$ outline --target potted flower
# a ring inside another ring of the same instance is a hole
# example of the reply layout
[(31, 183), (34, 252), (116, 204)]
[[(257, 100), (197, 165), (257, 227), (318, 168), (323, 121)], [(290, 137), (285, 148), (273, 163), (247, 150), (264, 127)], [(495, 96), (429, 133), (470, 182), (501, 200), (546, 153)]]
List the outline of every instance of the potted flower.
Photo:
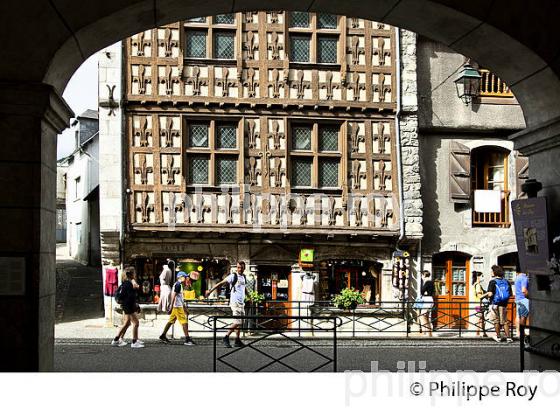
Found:
[(345, 288), (337, 295), (332, 299), (333, 304), (337, 307), (341, 309), (348, 310), (354, 310), (360, 304), (364, 303), (364, 300), (360, 292), (352, 288)]
[[(264, 303), (265, 299), (264, 295), (259, 293), (256, 291), (251, 291), (246, 294), (245, 300), (249, 306), (248, 312), (250, 316), (259, 316), (264, 307)], [(255, 331), (257, 327), (258, 319), (253, 318), (248, 320), (248, 329), (250, 335)]]

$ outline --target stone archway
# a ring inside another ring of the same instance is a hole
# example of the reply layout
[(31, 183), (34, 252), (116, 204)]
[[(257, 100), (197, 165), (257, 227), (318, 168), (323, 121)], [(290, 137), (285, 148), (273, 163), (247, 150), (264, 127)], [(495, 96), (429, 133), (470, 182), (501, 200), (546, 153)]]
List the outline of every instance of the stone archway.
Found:
[[(99, 0), (76, 7), (72, 0), (59, 0), (48, 2), (27, 2), (5, 1), (0, 7), (0, 15), (9, 17), (0, 27), (3, 38), (18, 40), (5, 43), (3, 64), (0, 68), (0, 128), (4, 141), (2, 157), (3, 175), (0, 184), (5, 194), (1, 203), (4, 231), (0, 244), (0, 254), (21, 259), (25, 263), (20, 275), (27, 286), (21, 293), (0, 297), (0, 326), (8, 332), (0, 345), (11, 356), (2, 364), (4, 369), (47, 370), (52, 368), (54, 292), (55, 201), (53, 197), (56, 183), (55, 158), (56, 134), (64, 129), (72, 113), (60, 96), (72, 74), (88, 56), (108, 45), (139, 31), (188, 17), (260, 9), (262, 4), (254, 0), (219, 1), (179, 0)], [(560, 5), (555, 0), (543, 0), (537, 5), (529, 5), (523, 0), (505, 0), (465, 2), (457, 0), (306, 0), (271, 0), (265, 7), (269, 9), (323, 11), (380, 21), (414, 31), (438, 41), (488, 67), (510, 85), (523, 108), (528, 130), (516, 136), (516, 142), (541, 163), (544, 170), (556, 168), (551, 151), (559, 146), (560, 118), (560, 65), (556, 21)], [(555, 176), (537, 171), (533, 176), (541, 177), (546, 187), (555, 185)], [(556, 188), (549, 188), (552, 199), (560, 203)]]

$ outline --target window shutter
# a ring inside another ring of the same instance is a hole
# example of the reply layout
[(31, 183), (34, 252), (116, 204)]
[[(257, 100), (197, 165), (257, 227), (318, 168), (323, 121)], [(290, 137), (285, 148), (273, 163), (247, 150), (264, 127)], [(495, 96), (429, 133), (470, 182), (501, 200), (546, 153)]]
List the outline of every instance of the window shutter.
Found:
[(464, 145), (455, 141), (451, 141), (450, 150), (450, 202), (459, 203), (469, 203), (471, 194), (471, 170), (470, 149)]
[(520, 199), (527, 198), (527, 194), (523, 192), (521, 188), (522, 184), (526, 182), (529, 177), (529, 158), (519, 153), (518, 152), (516, 159), (516, 170), (515, 168), (516, 176), (516, 186), (517, 198)]

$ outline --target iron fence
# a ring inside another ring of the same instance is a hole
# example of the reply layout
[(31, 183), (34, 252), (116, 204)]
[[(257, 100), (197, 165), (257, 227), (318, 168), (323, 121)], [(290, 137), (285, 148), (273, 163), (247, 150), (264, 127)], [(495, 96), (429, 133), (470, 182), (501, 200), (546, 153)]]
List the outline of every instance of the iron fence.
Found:
[[(326, 369), (330, 364), (333, 372), (337, 372), (337, 334), (340, 319), (335, 317), (325, 319), (329, 326), (318, 327), (315, 331), (329, 334), (330, 341), (328, 346), (319, 347), (311, 343), (309, 339), (302, 339), (291, 325), (300, 322), (311, 323), (314, 318), (309, 316), (268, 316), (263, 321), (263, 316), (242, 316), (225, 315), (211, 317), (208, 321), (212, 323), (213, 335), (213, 372), (221, 371), (220, 365), (237, 372), (259, 372), (267, 370), (277, 371), (286, 369), (293, 372), (317, 372)], [(226, 331), (218, 323), (227, 322), (235, 319), (242, 319), (244, 323), (240, 330), (248, 330), (246, 323), (253, 320), (255, 324), (254, 330), (258, 330), (259, 336), (248, 340), (242, 346), (231, 349), (218, 349), (218, 338), (221, 332)], [(284, 349), (270, 349), (270, 342), (274, 342), (273, 338), (281, 342)], [(301, 352), (305, 353), (305, 360), (298, 359), (296, 355)], [(257, 356), (251, 359), (250, 353)], [(270, 328), (271, 323), (276, 325)]]
[[(560, 332), (535, 326), (524, 326), (520, 325), (520, 370), (522, 373), (525, 369), (525, 353), (528, 353), (547, 358), (559, 363), (558, 368), (560, 368)], [(530, 330), (530, 335), (527, 336), (527, 330)]]

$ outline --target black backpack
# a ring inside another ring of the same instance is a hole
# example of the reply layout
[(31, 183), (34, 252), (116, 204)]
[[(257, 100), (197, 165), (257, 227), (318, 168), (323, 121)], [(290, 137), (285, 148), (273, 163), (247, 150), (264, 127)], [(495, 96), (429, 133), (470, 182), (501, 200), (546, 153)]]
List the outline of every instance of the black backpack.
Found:
[(121, 304), (125, 303), (128, 298), (128, 291), (127, 287), (124, 286), (124, 281), (117, 289), (114, 296), (117, 303), (123, 305)]

